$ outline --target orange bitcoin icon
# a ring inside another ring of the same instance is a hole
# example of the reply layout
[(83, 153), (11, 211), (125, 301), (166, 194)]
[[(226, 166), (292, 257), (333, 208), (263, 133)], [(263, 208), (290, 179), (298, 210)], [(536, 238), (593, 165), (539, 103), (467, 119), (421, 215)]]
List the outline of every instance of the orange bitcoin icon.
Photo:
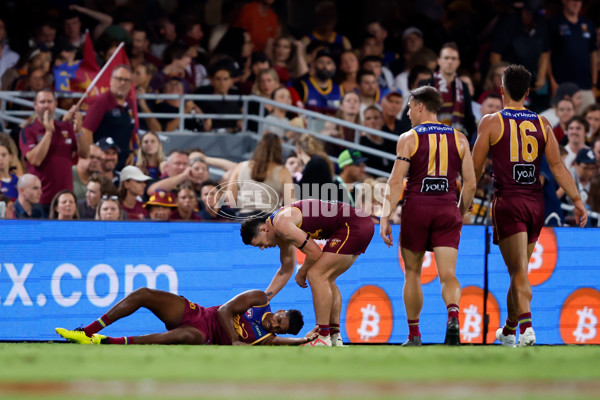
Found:
[[(424, 255), (421, 273), (421, 284), (426, 284), (432, 282), (437, 276), (437, 268), (435, 260), (435, 256), (433, 252), (425, 252), (425, 255)], [(401, 253), (400, 247), (398, 251), (400, 265), (403, 272), (405, 272), (405, 267)]]
[[(484, 296), (484, 292), (482, 288), (474, 286), (463, 287), (459, 306), (460, 308), (460, 331), (462, 343), (483, 343), (483, 330), (484, 316), (483, 312)], [(491, 293), (488, 293), (487, 306), (486, 312), (489, 318), (487, 337), (487, 343), (490, 344), (496, 340), (495, 335), (496, 331), (500, 326), (500, 309), (497, 301)]]
[(393, 311), (391, 302), (384, 290), (379, 287), (371, 285), (367, 285), (360, 288), (353, 294), (348, 304), (346, 312), (346, 334), (351, 343), (387, 343), (391, 335), (393, 327)]
[(557, 258), (557, 242), (555, 232), (552, 228), (543, 227), (528, 265), (528, 275), (531, 286), (537, 286), (547, 281), (552, 275), (556, 266)]
[(600, 344), (600, 335), (598, 322), (600, 318), (600, 291), (590, 288), (581, 288), (572, 293), (564, 303), (561, 311), (559, 327), (562, 339), (567, 344)]

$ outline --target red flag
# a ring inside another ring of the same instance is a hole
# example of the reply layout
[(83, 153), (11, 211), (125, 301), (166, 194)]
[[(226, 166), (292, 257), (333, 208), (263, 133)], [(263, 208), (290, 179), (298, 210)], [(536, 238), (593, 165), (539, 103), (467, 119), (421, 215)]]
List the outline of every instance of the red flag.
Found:
[[(88, 31), (86, 32), (86, 36), (83, 47), (83, 58), (78, 69), (75, 73), (75, 78), (70, 80), (70, 85), (71, 91), (78, 92), (85, 92), (96, 75), (100, 70), (96, 58), (96, 54)], [(92, 90), (90, 97), (101, 93), (100, 91)]]

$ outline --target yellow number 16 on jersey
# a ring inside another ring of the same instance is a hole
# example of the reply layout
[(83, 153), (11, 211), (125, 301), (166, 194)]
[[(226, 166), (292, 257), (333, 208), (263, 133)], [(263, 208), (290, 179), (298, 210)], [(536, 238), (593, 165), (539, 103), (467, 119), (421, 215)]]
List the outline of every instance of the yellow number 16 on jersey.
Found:
[(526, 162), (533, 162), (538, 156), (538, 141), (534, 136), (528, 135), (528, 132), (533, 133), (537, 132), (535, 125), (529, 121), (523, 121), (517, 126), (517, 121), (510, 118), (510, 162), (519, 162), (519, 144), (518, 135), (520, 138), (522, 159)]

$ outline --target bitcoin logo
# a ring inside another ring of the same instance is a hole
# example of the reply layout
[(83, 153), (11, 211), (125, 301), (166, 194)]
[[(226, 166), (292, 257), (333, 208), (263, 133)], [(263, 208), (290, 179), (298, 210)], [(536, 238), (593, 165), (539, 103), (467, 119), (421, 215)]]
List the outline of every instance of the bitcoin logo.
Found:
[(553, 228), (543, 227), (537, 243), (536, 244), (528, 265), (528, 277), (531, 285), (536, 286), (545, 282), (553, 275), (557, 260), (557, 243), (555, 234)]
[(481, 335), (482, 317), (476, 305), (471, 304), (468, 308), (464, 309), (463, 325), (460, 331), (462, 341), (471, 343), (473, 340)]
[[(475, 286), (468, 286), (463, 288), (459, 304), (460, 308), (460, 315), (461, 327), (460, 331), (462, 341), (470, 343), (483, 343), (483, 324), (484, 320), (483, 309), (484, 302), (483, 289)], [(497, 301), (491, 293), (488, 293), (487, 306), (486, 311), (489, 319), (486, 343), (490, 344), (495, 341), (495, 332), (500, 326), (500, 309)]]
[(596, 327), (598, 320), (594, 313), (594, 309), (590, 309), (586, 306), (581, 310), (577, 310), (577, 312), (579, 319), (576, 330), (572, 332), (578, 343), (584, 343), (588, 340), (593, 339), (596, 335)]
[(345, 324), (346, 334), (351, 343), (384, 343), (388, 342), (393, 328), (393, 312), (390, 300), (384, 290), (377, 286), (371, 285), (367, 285), (358, 289), (352, 296), (347, 306)]
[(376, 310), (376, 306), (369, 304), (365, 307), (361, 308), (362, 316), (362, 321), (360, 327), (356, 332), (360, 335), (360, 339), (368, 342), (371, 338), (376, 337), (379, 333), (379, 325), (380, 317)]
[(581, 288), (572, 293), (563, 304), (560, 317), (560, 331), (563, 341), (568, 344), (600, 344), (600, 335), (598, 335), (598, 318), (600, 315), (600, 291), (590, 288)]
[[(433, 252), (425, 252), (423, 260), (421, 278), (421, 284), (427, 284), (433, 281), (437, 276), (437, 267), (435, 259), (435, 256)], [(401, 253), (400, 246), (398, 252), (399, 256), (399, 260), (402, 271), (405, 272), (405, 268), (403, 260)]]

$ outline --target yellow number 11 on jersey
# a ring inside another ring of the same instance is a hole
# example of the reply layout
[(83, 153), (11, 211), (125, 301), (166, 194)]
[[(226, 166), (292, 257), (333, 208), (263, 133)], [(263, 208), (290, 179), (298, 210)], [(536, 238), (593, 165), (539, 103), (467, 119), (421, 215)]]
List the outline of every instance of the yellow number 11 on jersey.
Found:
[(527, 130), (532, 133), (538, 132), (535, 126), (531, 121), (522, 121), (517, 128), (517, 121), (513, 119), (510, 119), (510, 158), (511, 162), (519, 162), (519, 142), (517, 132), (518, 128), (521, 139), (521, 152), (523, 161), (528, 162), (533, 162), (538, 156), (538, 142), (536, 138), (527, 134)]
[[(439, 176), (446, 176), (448, 169), (448, 150), (447, 135), (441, 133), (439, 143)], [(438, 143), (437, 139), (436, 134), (428, 134), (429, 144), (429, 153), (428, 172), (428, 176), (436, 176), (436, 160), (438, 152)]]

